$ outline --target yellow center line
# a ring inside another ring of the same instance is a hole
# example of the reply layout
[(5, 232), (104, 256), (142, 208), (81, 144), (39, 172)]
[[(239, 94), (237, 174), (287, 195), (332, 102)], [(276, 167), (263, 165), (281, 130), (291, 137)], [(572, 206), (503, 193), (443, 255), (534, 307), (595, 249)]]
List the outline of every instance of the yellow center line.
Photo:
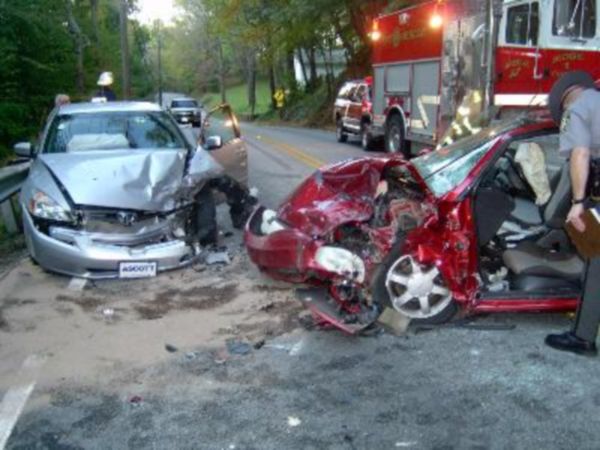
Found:
[(271, 146), (276, 150), (284, 153), (290, 156), (312, 168), (317, 169), (325, 165), (325, 162), (317, 158), (312, 157), (296, 147), (291, 145), (271, 138), (266, 136), (258, 136), (258, 139), (263, 141)]

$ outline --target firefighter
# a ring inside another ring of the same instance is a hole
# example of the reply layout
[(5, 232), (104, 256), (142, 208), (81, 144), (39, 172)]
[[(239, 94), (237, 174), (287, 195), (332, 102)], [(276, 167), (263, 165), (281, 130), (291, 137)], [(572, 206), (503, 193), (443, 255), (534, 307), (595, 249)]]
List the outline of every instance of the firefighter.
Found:
[[(566, 73), (558, 80), (553, 87), (549, 97), (549, 105), (554, 120), (560, 127), (560, 152), (569, 157), (571, 180), (572, 205), (566, 220), (581, 234), (587, 230), (582, 216), (586, 207), (596, 207), (600, 192), (587, 192), (588, 180), (593, 187), (598, 176), (593, 169), (596, 161), (600, 161), (600, 92), (595, 89), (594, 81), (588, 73), (580, 71)], [(560, 334), (551, 334), (546, 337), (545, 343), (554, 349), (586, 355), (597, 355), (596, 341), (600, 319), (600, 255), (589, 259), (586, 263), (581, 302), (578, 308), (576, 319), (571, 331)]]

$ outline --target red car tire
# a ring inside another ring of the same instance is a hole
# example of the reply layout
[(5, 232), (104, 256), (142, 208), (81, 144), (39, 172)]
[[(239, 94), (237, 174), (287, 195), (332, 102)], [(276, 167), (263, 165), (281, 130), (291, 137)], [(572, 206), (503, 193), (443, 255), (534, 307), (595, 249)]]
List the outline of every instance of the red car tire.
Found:
[[(441, 275), (436, 267), (426, 267), (416, 262), (412, 256), (402, 252), (403, 241), (396, 245), (377, 269), (372, 279), (371, 288), (374, 298), (383, 308), (389, 307), (411, 318), (412, 322), (418, 324), (441, 324), (451, 320), (458, 310), (458, 306), (445, 286)], [(428, 315), (422, 305), (427, 303), (430, 309)]]

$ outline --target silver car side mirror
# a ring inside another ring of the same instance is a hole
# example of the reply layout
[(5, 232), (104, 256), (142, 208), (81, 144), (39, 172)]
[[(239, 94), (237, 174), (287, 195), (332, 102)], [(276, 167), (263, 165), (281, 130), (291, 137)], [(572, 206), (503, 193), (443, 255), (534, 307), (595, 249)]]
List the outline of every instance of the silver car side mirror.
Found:
[(22, 142), (15, 145), (14, 146), (14, 150), (16, 154), (16, 155), (27, 158), (32, 158), (32, 147), (31, 143), (26, 142)]
[(206, 138), (205, 144), (204, 146), (207, 151), (214, 150), (221, 148), (223, 145), (223, 141), (221, 136), (213, 135), (215, 136), (210, 136)]

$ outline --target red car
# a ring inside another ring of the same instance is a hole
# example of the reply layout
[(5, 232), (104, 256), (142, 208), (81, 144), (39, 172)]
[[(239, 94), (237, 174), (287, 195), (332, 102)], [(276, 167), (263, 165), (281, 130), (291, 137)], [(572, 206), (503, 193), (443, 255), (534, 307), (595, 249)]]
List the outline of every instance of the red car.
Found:
[(301, 295), (301, 299), (320, 317), (349, 332), (357, 331), (371, 324), (386, 306), (393, 308), (418, 322), (441, 324), (458, 313), (572, 310), (577, 306), (584, 266), (563, 229), (571, 198), (568, 164), (558, 151), (558, 130), (547, 113), (532, 113), (480, 130), (456, 143), (407, 161), (400, 156), (366, 157), (324, 167), (302, 183), (277, 212), (259, 208), (250, 219), (245, 229), (245, 240), (252, 262), (273, 278), (315, 286)]
[(336, 98), (334, 105), (333, 119), (336, 124), (336, 137), (339, 142), (346, 142), (349, 135), (356, 135), (360, 137), (361, 141), (361, 145), (364, 150), (373, 150), (377, 141), (371, 136), (372, 110), (372, 77), (367, 77), (363, 79), (348, 81), (341, 88)]

